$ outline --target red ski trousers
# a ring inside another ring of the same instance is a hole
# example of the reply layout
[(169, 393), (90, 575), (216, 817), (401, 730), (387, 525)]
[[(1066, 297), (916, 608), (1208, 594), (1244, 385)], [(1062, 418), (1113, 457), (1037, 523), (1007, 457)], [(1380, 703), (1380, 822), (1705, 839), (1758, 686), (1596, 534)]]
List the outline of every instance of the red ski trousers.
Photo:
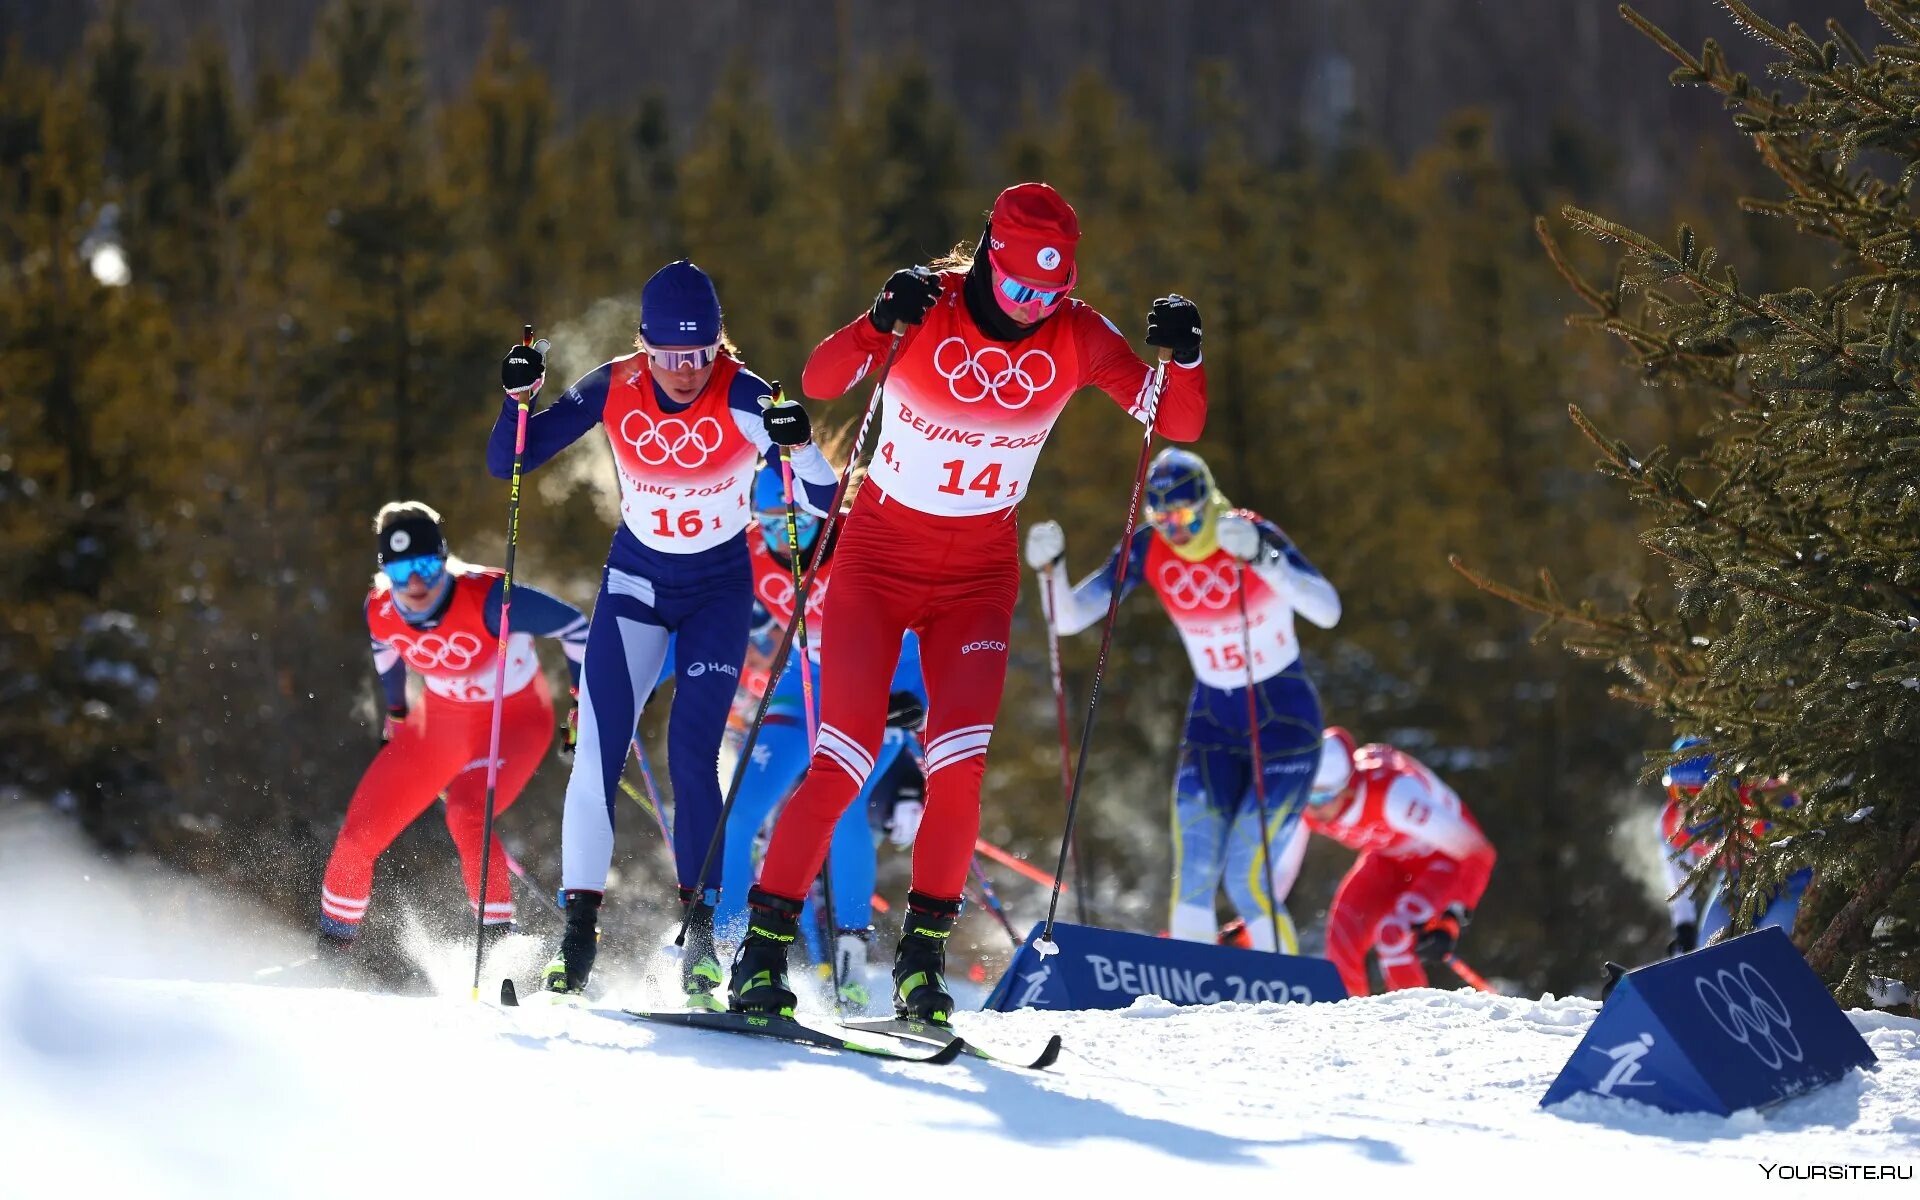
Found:
[[(493, 704), (445, 701), (430, 694), (375, 757), (353, 794), (324, 876), (321, 927), (335, 936), (352, 937), (367, 909), (376, 857), (444, 791), (447, 826), (459, 852), (470, 902), (479, 904), (479, 853), (485, 815), (487, 763)], [(530, 684), (503, 702), (500, 763), (495, 802), (496, 817), (514, 803), (549, 749), (556, 729), (550, 690), (544, 676), (537, 673)], [(497, 828), (490, 861), (485, 920), (489, 923), (509, 922), (513, 916), (510, 879)]]
[(981, 790), (988, 745), (1005, 683), (1009, 637), (1019, 581), (1015, 510), (974, 517), (932, 516), (886, 498), (870, 480), (863, 488), (838, 537), (831, 584), (822, 618), (820, 724), (806, 775), (776, 824), (761, 872), (761, 888), (790, 899), (802, 900), (822, 867), (836, 822), (867, 780), (882, 742), (890, 684), (905, 630), (919, 635), (928, 706), (923, 738), (928, 770), (926, 808), (914, 847), (911, 887), (933, 898), (960, 899), (979, 831)]
[(1366, 995), (1371, 991), (1365, 962), (1368, 949), (1375, 951), (1386, 991), (1427, 986), (1428, 976), (1414, 950), (1415, 938), (1422, 927), (1456, 901), (1471, 909), (1480, 894), (1461, 878), (1457, 861), (1441, 853), (1416, 857), (1394, 857), (1376, 853), (1363, 853), (1340, 883), (1329, 912), (1326, 951), (1352, 996)]

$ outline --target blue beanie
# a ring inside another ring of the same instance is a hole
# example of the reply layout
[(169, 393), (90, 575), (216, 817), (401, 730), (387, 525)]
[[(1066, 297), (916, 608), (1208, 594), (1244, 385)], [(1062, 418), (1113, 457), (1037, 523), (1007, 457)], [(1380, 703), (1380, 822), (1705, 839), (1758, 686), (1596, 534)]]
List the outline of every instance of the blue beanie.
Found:
[(661, 347), (711, 346), (719, 340), (722, 315), (716, 291), (710, 278), (698, 267), (685, 258), (665, 265), (647, 281), (642, 291), (640, 333), (649, 345)]

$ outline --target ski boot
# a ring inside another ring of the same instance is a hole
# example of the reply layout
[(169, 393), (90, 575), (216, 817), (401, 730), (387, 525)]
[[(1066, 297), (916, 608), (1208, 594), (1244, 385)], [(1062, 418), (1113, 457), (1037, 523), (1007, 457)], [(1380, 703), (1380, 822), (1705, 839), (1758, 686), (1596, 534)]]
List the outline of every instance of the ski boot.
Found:
[(842, 1017), (858, 1017), (866, 1015), (872, 999), (866, 981), (869, 956), (869, 944), (872, 932), (871, 927), (857, 930), (841, 930), (836, 938), (837, 1008)]
[(955, 1005), (944, 977), (944, 954), (948, 940), (962, 908), (960, 899), (945, 900), (910, 891), (893, 973), (895, 1014), (902, 1019), (916, 1020), (943, 1027), (948, 1026)]
[(749, 928), (735, 956), (731, 972), (728, 1008), (735, 1012), (762, 1013), (793, 1019), (797, 999), (788, 981), (787, 952), (797, 936), (802, 904), (754, 887), (748, 896)]
[(679, 891), (685, 922), (684, 944), (681, 950), (681, 979), (687, 1008), (715, 1012), (724, 1011), (724, 1006), (715, 993), (724, 980), (714, 941), (714, 906), (688, 887), (681, 887)]
[(577, 996), (584, 991), (595, 960), (599, 935), (596, 918), (603, 899), (603, 892), (576, 890), (564, 893), (565, 928), (558, 953), (542, 972), (541, 986), (544, 992), (564, 996)]

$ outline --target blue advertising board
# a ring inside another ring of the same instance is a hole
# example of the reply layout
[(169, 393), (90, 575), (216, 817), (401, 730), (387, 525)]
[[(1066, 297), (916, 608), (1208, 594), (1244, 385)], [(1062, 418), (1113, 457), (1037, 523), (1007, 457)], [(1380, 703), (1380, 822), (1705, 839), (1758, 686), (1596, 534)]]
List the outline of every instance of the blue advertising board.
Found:
[(984, 1005), (987, 1010), (1008, 1011), (1023, 1008), (1063, 1010), (1124, 1008), (1148, 994), (1177, 1004), (1205, 1004), (1226, 1001), (1308, 1002), (1345, 999), (1347, 994), (1333, 965), (1322, 958), (1275, 954), (1056, 922), (1052, 931), (1057, 953), (1042, 957), (1035, 946), (1042, 926), (1037, 924)]
[(1854, 1067), (1870, 1067), (1875, 1060), (1869, 1047), (1782, 930), (1768, 928), (1628, 973), (1621, 981), (1540, 1103), (1545, 1107), (1581, 1093), (1633, 1099), (1670, 1112), (1726, 1113), (1768, 1105), (1834, 1082)]

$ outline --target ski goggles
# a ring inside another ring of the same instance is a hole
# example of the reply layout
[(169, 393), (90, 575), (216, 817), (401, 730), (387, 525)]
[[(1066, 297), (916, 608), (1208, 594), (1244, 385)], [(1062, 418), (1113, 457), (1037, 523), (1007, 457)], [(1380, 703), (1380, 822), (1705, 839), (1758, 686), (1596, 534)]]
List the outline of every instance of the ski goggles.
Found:
[(719, 342), (707, 346), (689, 349), (656, 348), (650, 345), (645, 348), (649, 361), (665, 370), (672, 371), (701, 368), (710, 364), (717, 358), (719, 351)]
[(1031, 324), (1048, 314), (1061, 303), (1074, 286), (1076, 280), (1070, 277), (1062, 287), (1049, 289), (1035, 288), (1006, 273), (990, 260), (989, 265), (997, 299), (1004, 312), (1023, 324)]
[[(778, 549), (787, 549), (787, 514), (784, 508), (773, 510), (756, 510), (755, 515), (768, 545)], [(804, 510), (795, 510), (795, 525), (799, 543), (803, 549), (811, 544), (817, 531), (819, 519), (813, 514)]]
[(405, 587), (412, 578), (418, 577), (429, 586), (437, 582), (445, 572), (446, 561), (443, 556), (436, 554), (427, 554), (383, 561), (380, 568), (395, 587)]
[(1206, 506), (1202, 505), (1179, 505), (1161, 509), (1149, 508), (1148, 519), (1155, 528), (1166, 534), (1183, 533), (1191, 536), (1199, 533), (1206, 519)]

